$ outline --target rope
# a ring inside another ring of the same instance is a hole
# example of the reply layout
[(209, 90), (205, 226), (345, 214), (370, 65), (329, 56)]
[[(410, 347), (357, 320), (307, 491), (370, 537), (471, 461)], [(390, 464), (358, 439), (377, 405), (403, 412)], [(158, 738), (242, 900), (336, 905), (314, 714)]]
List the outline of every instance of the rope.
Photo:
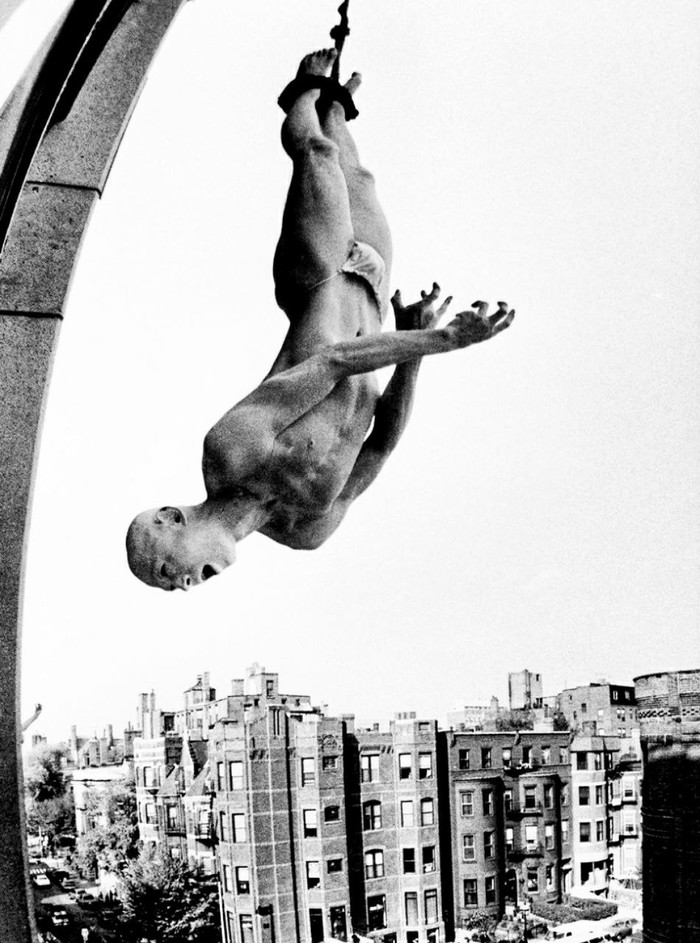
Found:
[(340, 17), (340, 23), (334, 26), (330, 32), (330, 37), (335, 41), (335, 48), (338, 54), (332, 68), (331, 77), (339, 82), (340, 66), (340, 59), (345, 40), (350, 32), (348, 17), (348, 10), (349, 0), (343, 0), (338, 10)]

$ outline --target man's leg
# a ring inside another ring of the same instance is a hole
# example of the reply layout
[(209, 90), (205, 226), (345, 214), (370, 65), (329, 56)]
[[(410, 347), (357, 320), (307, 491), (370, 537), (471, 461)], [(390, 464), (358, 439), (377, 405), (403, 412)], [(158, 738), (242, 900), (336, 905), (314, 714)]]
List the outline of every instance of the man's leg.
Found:
[[(323, 133), (316, 107), (320, 93), (317, 88), (301, 93), (292, 106), (282, 128), (282, 142), (293, 163), (293, 172), (283, 217), (282, 231), (274, 259), (274, 273), (278, 299), (289, 315), (295, 299), (302, 299), (310, 288), (336, 273), (347, 257), (353, 240), (353, 231), (347, 185), (339, 160), (339, 146)], [(324, 50), (304, 57), (298, 73), (327, 75), (335, 58), (335, 50)]]
[[(339, 147), (339, 162), (347, 184), (352, 222), (355, 240), (370, 244), (383, 258), (389, 275), (392, 261), (392, 242), (388, 224), (377, 197), (374, 175), (361, 164), (356, 144), (349, 130), (343, 106), (338, 102), (330, 102), (322, 113), (321, 124), (324, 134)], [(361, 84), (360, 73), (354, 73), (345, 86), (353, 96)]]

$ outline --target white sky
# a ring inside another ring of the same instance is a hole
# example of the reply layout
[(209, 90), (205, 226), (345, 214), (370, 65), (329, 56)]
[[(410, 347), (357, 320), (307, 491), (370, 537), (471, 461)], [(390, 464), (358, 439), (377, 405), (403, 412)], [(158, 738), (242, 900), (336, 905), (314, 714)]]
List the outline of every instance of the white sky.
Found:
[[(408, 708), (439, 718), (452, 706), (507, 697), (507, 671), (529, 667), (544, 674), (545, 694), (602, 677), (622, 684), (647, 671), (697, 667), (700, 599), (700, 452), (699, 295), (700, 12), (695, 1), (555, 0), (354, 0), (342, 71), (363, 71), (355, 132), (363, 158), (376, 175), (396, 244), (392, 284), (409, 300), (437, 279), (460, 311), (476, 298), (507, 299), (519, 312), (511, 330), (491, 343), (425, 362), (409, 430), (380, 477), (325, 547), (311, 553), (290, 551), (256, 534), (240, 545), (236, 567), (192, 593), (162, 593), (139, 584), (127, 569), (122, 541), (131, 516), (147, 506), (201, 501), (200, 442), (219, 416), (260, 381), (282, 340), (286, 321), (274, 304), (271, 265), (291, 166), (279, 145), (278, 95), (306, 51), (326, 45), (338, 3), (313, 0), (244, 5), (222, 0), (198, 0), (185, 6), (153, 67), (87, 235), (67, 311), (45, 421), (27, 575), (23, 660), (24, 712), (38, 699), (46, 708), (34, 731), (64, 738), (72, 722), (86, 733), (133, 719), (137, 693), (155, 688), (162, 707), (180, 707), (182, 691), (207, 669), (220, 693), (255, 660), (280, 673), (282, 687), (327, 703), (330, 710), (380, 718)], [(52, 5), (28, 0), (0, 36), (0, 62), (25, 26), (25, 8)]]

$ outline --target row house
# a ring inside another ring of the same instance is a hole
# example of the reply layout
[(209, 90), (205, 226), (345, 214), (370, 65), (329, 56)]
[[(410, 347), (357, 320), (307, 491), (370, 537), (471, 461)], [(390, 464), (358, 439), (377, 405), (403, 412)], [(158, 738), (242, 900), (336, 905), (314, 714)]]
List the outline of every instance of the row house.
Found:
[(451, 885), (446, 907), (448, 931), (467, 926), (470, 917), (478, 910), (497, 916), (503, 913), (507, 903), (521, 904), (528, 900), (559, 901), (568, 884), (571, 866), (569, 734), (565, 733), (503, 732), (460, 733), (451, 731), (439, 733), (441, 756), (441, 814), (443, 829), (444, 871), (450, 870)]

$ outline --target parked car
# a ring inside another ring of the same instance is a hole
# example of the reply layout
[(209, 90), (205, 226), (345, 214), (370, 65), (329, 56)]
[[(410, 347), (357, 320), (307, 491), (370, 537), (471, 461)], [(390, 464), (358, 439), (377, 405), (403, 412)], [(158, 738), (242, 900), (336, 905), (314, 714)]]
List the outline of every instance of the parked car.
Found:
[(33, 880), (35, 884), (39, 887), (51, 887), (51, 882), (47, 875), (43, 873), (38, 873), (33, 876)]
[(50, 918), (54, 926), (66, 926), (69, 922), (69, 916), (65, 908), (56, 905), (51, 908), (50, 914)]
[(612, 921), (607, 927), (608, 936), (611, 941), (618, 941), (628, 939), (633, 935), (635, 929), (638, 925), (638, 921), (631, 916), (630, 918), (619, 918)]

